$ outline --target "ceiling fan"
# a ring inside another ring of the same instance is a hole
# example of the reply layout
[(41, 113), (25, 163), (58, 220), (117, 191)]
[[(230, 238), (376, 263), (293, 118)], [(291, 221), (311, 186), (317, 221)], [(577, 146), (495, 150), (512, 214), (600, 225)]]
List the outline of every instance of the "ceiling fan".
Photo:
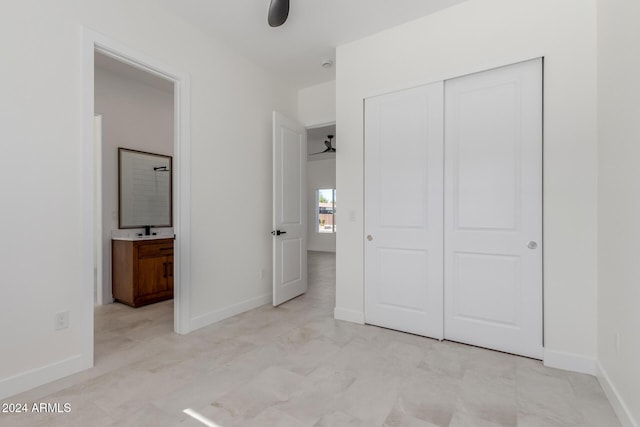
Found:
[(336, 148), (332, 147), (332, 140), (334, 137), (334, 135), (327, 135), (327, 138), (329, 138), (329, 140), (325, 140), (324, 143), (327, 148), (324, 151), (316, 153), (312, 153), (311, 155), (314, 155), (326, 153), (331, 152), (329, 153), (334, 153), (336, 152)]
[(285, 23), (288, 17), (289, 12), (289, 8), (290, 0), (271, 0), (271, 1), (268, 13), (268, 24), (272, 27), (276, 27), (280, 26)]

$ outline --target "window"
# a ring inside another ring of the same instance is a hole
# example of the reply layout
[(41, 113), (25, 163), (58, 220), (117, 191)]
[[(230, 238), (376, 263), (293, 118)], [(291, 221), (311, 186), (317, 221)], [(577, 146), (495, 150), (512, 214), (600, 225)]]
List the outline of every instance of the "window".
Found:
[(336, 189), (319, 189), (316, 193), (316, 199), (317, 233), (335, 233), (336, 231), (335, 215), (336, 211)]

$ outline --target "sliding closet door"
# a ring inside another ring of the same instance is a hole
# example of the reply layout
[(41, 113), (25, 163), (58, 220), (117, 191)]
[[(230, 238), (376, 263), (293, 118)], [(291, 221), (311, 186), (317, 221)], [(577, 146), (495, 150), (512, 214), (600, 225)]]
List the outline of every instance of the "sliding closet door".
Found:
[(442, 338), (443, 328), (442, 248), (443, 242), (443, 83), (429, 85), (367, 99), (365, 107), (365, 322), (376, 325), (435, 338)]
[(542, 60), (535, 60), (446, 81), (445, 86), (445, 279), (445, 338), (452, 340), (536, 358), (542, 358)]

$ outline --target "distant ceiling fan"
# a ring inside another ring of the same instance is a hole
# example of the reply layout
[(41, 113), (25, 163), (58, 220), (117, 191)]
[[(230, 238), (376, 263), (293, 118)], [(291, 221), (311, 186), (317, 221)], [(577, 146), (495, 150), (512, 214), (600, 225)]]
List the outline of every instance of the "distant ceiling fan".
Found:
[(334, 135), (327, 135), (328, 141), (326, 139), (324, 142), (326, 147), (327, 147), (324, 151), (316, 153), (312, 153), (311, 155), (315, 155), (320, 154), (331, 152), (334, 153), (336, 152), (336, 148), (332, 147), (332, 140), (334, 137)]
[(272, 27), (278, 27), (285, 23), (288, 17), (290, 1), (288, 0), (271, 0), (271, 1), (268, 13), (268, 24)]

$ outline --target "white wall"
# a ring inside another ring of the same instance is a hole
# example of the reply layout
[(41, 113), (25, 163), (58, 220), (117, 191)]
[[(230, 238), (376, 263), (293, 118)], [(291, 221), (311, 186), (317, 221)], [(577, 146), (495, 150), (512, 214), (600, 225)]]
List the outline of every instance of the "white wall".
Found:
[(336, 180), (336, 163), (335, 159), (326, 159), (322, 160), (307, 161), (308, 212), (308, 241), (307, 246), (308, 250), (328, 252), (336, 252), (336, 233), (318, 233), (318, 223), (315, 211), (315, 193), (319, 189), (335, 188)]
[[(640, 3), (636, 0), (599, 0), (598, 5), (598, 38), (599, 56), (598, 60), (599, 132), (599, 247), (598, 280), (599, 284), (598, 307), (598, 357), (603, 385), (608, 392), (621, 419), (626, 419), (626, 425), (640, 425), (640, 335), (638, 331), (640, 316), (638, 305), (640, 301), (640, 264), (638, 244), (640, 240), (640, 104), (640, 47)], [(619, 338), (619, 350), (616, 344), (616, 333)]]
[(363, 197), (363, 99), (370, 96), (427, 83), (540, 56), (545, 56), (544, 205), (544, 272), (545, 362), (554, 366), (590, 372), (595, 370), (596, 342), (596, 221), (597, 195), (596, 82), (596, 0), (485, 0), (466, 2), (438, 13), (337, 48), (337, 125), (341, 143), (337, 155), (337, 184), (340, 194), (341, 221), (337, 241), (337, 277), (336, 318), (363, 322)]
[(333, 123), (336, 119), (336, 81), (327, 82), (298, 90), (298, 121), (305, 126), (312, 126), (322, 124)]
[(173, 92), (164, 91), (142, 82), (105, 69), (96, 67), (94, 80), (95, 94), (95, 114), (102, 114), (102, 266), (103, 300), (111, 303), (111, 232), (118, 229), (118, 148), (120, 147), (173, 156), (174, 114)]
[[(82, 211), (92, 201), (82, 200), (82, 145), (90, 142), (81, 141), (81, 27), (82, 23), (168, 66), (191, 74), (191, 262), (189, 266), (191, 279), (191, 325), (200, 325), (233, 311), (270, 301), (271, 251), (271, 111), (276, 109), (293, 117), (297, 112), (297, 91), (218, 42), (157, 6), (153, 0), (76, 1), (66, 0), (51, 2), (27, 0), (11, 3), (10, 12), (0, 16), (0, 52), (2, 56), (2, 78), (7, 82), (0, 98), (0, 125), (5, 143), (0, 161), (3, 203), (2, 218), (5, 227), (1, 252), (3, 296), (0, 302), (0, 352), (0, 398), (87, 367), (91, 362), (93, 306), (90, 299), (92, 283), (84, 283)], [(54, 313), (70, 310), (70, 328), (54, 332)], [(260, 267), (266, 268), (265, 279), (260, 280)]]

